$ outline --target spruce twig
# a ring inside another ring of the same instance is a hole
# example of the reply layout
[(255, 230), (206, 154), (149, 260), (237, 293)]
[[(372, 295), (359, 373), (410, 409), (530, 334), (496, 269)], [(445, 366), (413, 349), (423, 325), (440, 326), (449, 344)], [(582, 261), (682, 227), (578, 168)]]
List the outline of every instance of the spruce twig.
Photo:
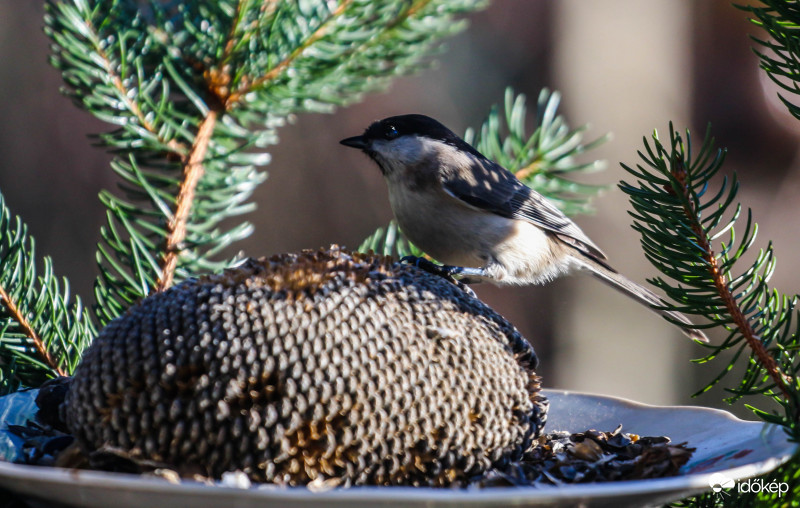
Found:
[[(775, 360), (766, 349), (730, 289), (730, 280), (720, 267), (717, 256), (711, 246), (709, 235), (703, 226), (692, 199), (685, 163), (681, 156), (672, 160), (670, 172), (676, 184), (675, 186), (683, 192), (683, 210), (705, 262), (714, 287), (719, 297), (724, 303), (728, 314), (732, 317), (733, 323), (745, 340), (748, 346), (778, 388), (785, 399), (789, 400), (790, 396), (787, 382), (792, 382), (780, 370)], [(674, 187), (668, 190), (673, 192)]]
[[(749, 210), (743, 234), (738, 238), (735, 226), (742, 207), (734, 202), (738, 188), (735, 177), (725, 178), (718, 191), (710, 192), (711, 180), (722, 167), (725, 151), (713, 149), (713, 140), (708, 133), (698, 153), (694, 155), (688, 131), (685, 140), (670, 126), (668, 143), (662, 143), (656, 132), (639, 154), (643, 163), (635, 168), (622, 164), (623, 168), (638, 179), (636, 184), (621, 182), (620, 187), (630, 197), (634, 229), (642, 235), (641, 241), (646, 256), (657, 269), (667, 277), (652, 280), (677, 304), (676, 310), (705, 317), (712, 323), (706, 326), (722, 326), (729, 335), (719, 346), (707, 345), (713, 351), (699, 362), (710, 361), (725, 349), (737, 349), (737, 356), (749, 350), (751, 359), (737, 389), (730, 388), (731, 402), (745, 395), (766, 394), (785, 407), (788, 415), (797, 415), (797, 376), (800, 364), (796, 355), (787, 353), (798, 350), (798, 338), (794, 320), (796, 299), (782, 298), (767, 286), (775, 264), (771, 245), (761, 252), (754, 262), (736, 275), (734, 271), (755, 240), (756, 228)], [(732, 371), (728, 364), (719, 375), (706, 386), (705, 391)], [(724, 235), (729, 235), (729, 242), (722, 242), (718, 253), (712, 245)]]
[(762, 0), (755, 5), (735, 5), (739, 8), (753, 15), (750, 21), (764, 30), (769, 37), (763, 38), (752, 36), (753, 40), (766, 51), (754, 48), (754, 52), (758, 55), (761, 67), (769, 78), (783, 91), (777, 95), (790, 114), (800, 120), (800, 105), (796, 104), (800, 91), (800, 45), (798, 39), (798, 28), (800, 28), (800, 9), (796, 3), (784, 0)]

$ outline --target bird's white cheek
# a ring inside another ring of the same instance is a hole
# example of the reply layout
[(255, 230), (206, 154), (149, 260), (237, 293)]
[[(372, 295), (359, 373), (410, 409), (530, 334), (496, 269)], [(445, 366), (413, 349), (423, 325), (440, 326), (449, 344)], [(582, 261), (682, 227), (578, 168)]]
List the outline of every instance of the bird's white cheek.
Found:
[(428, 151), (424, 145), (418, 139), (406, 136), (392, 141), (380, 140), (373, 141), (371, 148), (386, 166), (396, 169), (406, 168), (416, 166), (429, 155)]

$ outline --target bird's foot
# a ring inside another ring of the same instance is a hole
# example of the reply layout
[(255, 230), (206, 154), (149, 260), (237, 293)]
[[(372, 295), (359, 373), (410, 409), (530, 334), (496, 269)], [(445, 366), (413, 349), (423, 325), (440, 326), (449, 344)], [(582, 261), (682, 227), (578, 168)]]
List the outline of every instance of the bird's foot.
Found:
[(429, 273), (454, 281), (454, 277), (459, 274), (462, 269), (461, 267), (437, 264), (423, 257), (411, 256), (406, 256), (401, 258), (400, 262), (415, 266)]
[(427, 272), (441, 277), (453, 283), (463, 291), (472, 297), (476, 297), (475, 293), (467, 284), (468, 282), (457, 279), (465, 270), (465, 268), (456, 266), (444, 265), (437, 264), (425, 258), (414, 256), (406, 256), (401, 258), (400, 262), (410, 264), (419, 268)]

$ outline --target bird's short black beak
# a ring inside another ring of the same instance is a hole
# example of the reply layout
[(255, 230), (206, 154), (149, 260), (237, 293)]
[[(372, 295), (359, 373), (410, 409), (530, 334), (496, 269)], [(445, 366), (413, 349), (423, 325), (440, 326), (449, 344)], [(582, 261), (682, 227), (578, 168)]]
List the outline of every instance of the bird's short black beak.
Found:
[(341, 144), (346, 146), (364, 150), (367, 146), (367, 143), (363, 136), (355, 136), (353, 137), (347, 138), (340, 141)]

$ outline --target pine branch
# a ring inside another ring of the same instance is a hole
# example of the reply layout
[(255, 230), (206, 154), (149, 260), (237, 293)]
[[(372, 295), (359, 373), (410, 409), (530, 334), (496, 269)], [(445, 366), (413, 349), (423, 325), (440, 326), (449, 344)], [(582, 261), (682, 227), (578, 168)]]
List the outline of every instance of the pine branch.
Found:
[(168, 223), (168, 234), (160, 267), (161, 276), (157, 282), (156, 291), (163, 291), (168, 289), (172, 284), (180, 250), (180, 246), (186, 237), (187, 224), (197, 185), (204, 172), (203, 163), (218, 115), (217, 111), (211, 110), (200, 125), (194, 144), (190, 150), (188, 160), (184, 167), (184, 177), (181, 183), (176, 202), (175, 212)]
[(42, 262), (44, 269), (42, 275), (36, 275), (36, 259), (33, 239), (28, 236), (26, 227), (17, 216), (13, 218), (0, 195), (0, 376), (4, 391), (10, 391), (18, 385), (36, 386), (48, 377), (69, 375), (76, 366), (82, 352), (94, 334), (92, 323), (85, 317), (79, 298), (70, 303), (68, 287), (65, 280), (63, 289), (54, 274), (51, 260), (45, 257)]
[(16, 323), (22, 331), (25, 337), (29, 339), (33, 348), (36, 352), (38, 356), (44, 363), (47, 368), (51, 369), (59, 376), (66, 376), (67, 374), (60, 366), (56, 360), (47, 349), (42, 339), (34, 329), (31, 323), (15, 301), (2, 286), (0, 289), (0, 302), (5, 308), (9, 320)]
[[(512, 172), (524, 183), (551, 200), (568, 215), (591, 212), (590, 200), (605, 187), (579, 183), (565, 176), (575, 173), (585, 173), (602, 169), (605, 162), (596, 160), (588, 163), (578, 163), (575, 158), (608, 140), (608, 135), (586, 143), (582, 139), (587, 126), (571, 130), (562, 116), (556, 114), (561, 94), (544, 89), (540, 92), (537, 103), (534, 133), (528, 136), (526, 125), (527, 116), (526, 98), (524, 94), (515, 95), (512, 88), (505, 90), (504, 105), (504, 119), (500, 118), (499, 107), (493, 105), (487, 118), (478, 130), (468, 129), (463, 138), (484, 155)], [(358, 250), (366, 251), (370, 250), (400, 257), (411, 255), (419, 257), (425, 254), (403, 236), (393, 220), (387, 228), (380, 228), (362, 243)]]
[[(690, 136), (686, 133), (686, 145), (670, 124), (669, 142), (665, 147), (656, 133), (650, 142), (645, 138), (645, 152), (638, 152), (643, 162), (634, 169), (624, 164), (623, 168), (638, 179), (635, 185), (622, 182), (620, 187), (630, 198), (633, 209), (634, 227), (642, 236), (642, 245), (649, 260), (670, 280), (659, 278), (652, 281), (677, 303), (676, 310), (706, 317), (713, 325), (728, 329), (728, 338), (719, 346), (708, 345), (713, 351), (700, 362), (710, 361), (725, 349), (736, 349), (736, 359), (745, 350), (749, 350), (751, 359), (737, 389), (731, 389), (733, 401), (745, 395), (766, 394), (782, 404), (788, 413), (784, 423), (796, 418), (799, 362), (794, 352), (798, 349), (795, 298), (787, 299), (770, 290), (767, 284), (774, 267), (774, 258), (770, 244), (761, 252), (754, 262), (736, 275), (734, 271), (755, 240), (756, 227), (748, 210), (743, 236), (737, 239), (734, 225), (741, 213), (741, 206), (734, 203), (738, 185), (734, 177), (730, 184), (726, 177), (716, 193), (709, 193), (711, 179), (717, 174), (724, 160), (724, 150), (714, 151), (712, 138), (707, 136), (697, 155), (693, 157)], [(732, 370), (728, 365), (705, 389), (711, 388)], [(715, 252), (713, 244), (726, 234), (730, 241), (720, 243), (719, 251)]]
[[(620, 186), (629, 196), (633, 209), (634, 227), (642, 236), (642, 245), (647, 257), (666, 277), (650, 281), (665, 291), (677, 304), (674, 308), (682, 312), (703, 316), (715, 326), (728, 330), (728, 335), (720, 345), (706, 345), (712, 352), (697, 362), (703, 363), (714, 359), (724, 350), (735, 350), (721, 371), (702, 391), (706, 390), (731, 374), (742, 355), (749, 352), (745, 370), (735, 388), (728, 388), (730, 404), (744, 396), (765, 396), (779, 405), (783, 413), (765, 411), (750, 405), (745, 405), (765, 422), (782, 426), (793, 439), (800, 440), (800, 369), (797, 296), (788, 298), (769, 288), (768, 282), (775, 265), (771, 243), (758, 253), (755, 261), (741, 269), (742, 259), (754, 242), (757, 228), (748, 209), (742, 235), (738, 238), (735, 224), (742, 216), (742, 206), (734, 202), (739, 187), (735, 177), (724, 177), (717, 191), (712, 191), (711, 181), (722, 167), (725, 150), (714, 150), (713, 140), (708, 133), (698, 153), (693, 156), (690, 135), (686, 132), (686, 143), (670, 124), (669, 142), (663, 145), (656, 132), (650, 141), (644, 140), (645, 150), (638, 153), (643, 163), (633, 168), (621, 165), (638, 180), (634, 185), (622, 182)], [(764, 477), (765, 482), (788, 483), (788, 499), (800, 493), (800, 469), (797, 457)], [(739, 494), (731, 501), (738, 506), (773, 506), (779, 500), (767, 491), (757, 493)], [(712, 493), (687, 500), (678, 506), (717, 506), (720, 497)]]
[(250, 234), (252, 226), (245, 222), (223, 229), (221, 224), (255, 208), (249, 197), (266, 176), (257, 169), (269, 162), (269, 155), (255, 151), (277, 142), (276, 130), (289, 115), (305, 111), (325, 111), (359, 99), (363, 93), (385, 85), (391, 77), (423, 66), (436, 41), (464, 26), (452, 17), (482, 7), (482, 0), (416, 0), (408, 2), (375, 2), (360, 0), (267, 1), (138, 2), (133, 0), (48, 0), (46, 30), (54, 42), (53, 64), (62, 71), (69, 93), (80, 106), (118, 129), (98, 136), (100, 141), (117, 155), (111, 167), (121, 178), (122, 197), (105, 191), (99, 197), (109, 211), (97, 255), (100, 271), (95, 287), (97, 321), (102, 325), (154, 290), (163, 290), (178, 281), (205, 271), (218, 271), (237, 262), (238, 257), (217, 259), (226, 248)]
[[(680, 158), (672, 158), (671, 175), (677, 184), (677, 191), (673, 185), (672, 190), (682, 194), (683, 211), (695, 237), (718, 297), (724, 302), (727, 313), (732, 319), (733, 325), (742, 336), (758, 361), (786, 399), (791, 398), (786, 383), (791, 383), (791, 379), (780, 371), (774, 358), (770, 355), (737, 301), (730, 286), (730, 281), (721, 268), (716, 255), (711, 246), (709, 236), (705, 231), (695, 208), (684, 160)], [(679, 138), (672, 136), (671, 130), (671, 137), (679, 144)]]

